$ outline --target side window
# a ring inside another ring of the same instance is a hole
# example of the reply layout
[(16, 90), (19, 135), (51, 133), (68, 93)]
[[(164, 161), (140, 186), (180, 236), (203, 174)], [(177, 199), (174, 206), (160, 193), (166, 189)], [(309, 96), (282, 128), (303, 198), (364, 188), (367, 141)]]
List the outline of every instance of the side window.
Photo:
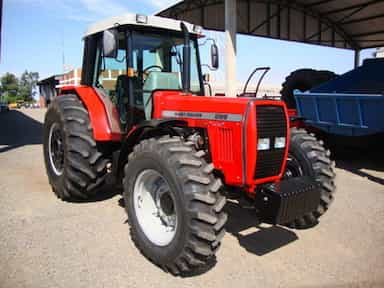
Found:
[(117, 79), (119, 75), (126, 75), (127, 71), (126, 52), (126, 46), (122, 32), (119, 36), (120, 39), (119, 44), (119, 49), (116, 58), (104, 57), (102, 54), (102, 48), (99, 44), (97, 54), (98, 62), (96, 66), (96, 70), (94, 76), (94, 86), (104, 90), (111, 99), (115, 99), (116, 85)]

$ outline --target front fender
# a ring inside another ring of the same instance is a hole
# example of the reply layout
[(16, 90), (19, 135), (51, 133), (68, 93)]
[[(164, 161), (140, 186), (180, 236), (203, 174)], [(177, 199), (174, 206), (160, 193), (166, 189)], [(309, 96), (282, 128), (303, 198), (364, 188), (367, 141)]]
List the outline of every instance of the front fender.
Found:
[(177, 119), (172, 119), (155, 119), (147, 121), (144, 121), (138, 125), (133, 127), (127, 135), (123, 142), (120, 150), (114, 155), (113, 172), (117, 179), (121, 179), (122, 175), (123, 167), (127, 160), (129, 155), (132, 151), (134, 146), (142, 140), (147, 138), (154, 137), (162, 135), (169, 135), (174, 136), (179, 135), (174, 129), (174, 127), (187, 127), (187, 122), (183, 120)]

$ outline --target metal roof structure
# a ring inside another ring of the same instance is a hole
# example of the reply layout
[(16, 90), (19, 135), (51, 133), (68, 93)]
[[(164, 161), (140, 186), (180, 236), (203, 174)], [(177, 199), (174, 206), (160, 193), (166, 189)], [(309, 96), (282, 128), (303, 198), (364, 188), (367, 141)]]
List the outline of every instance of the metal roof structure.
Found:
[(209, 30), (225, 31), (226, 42), (225, 51), (226, 97), (236, 97), (236, 88), (232, 79), (236, 79), (236, 33), (242, 34), (325, 46), (338, 48), (351, 49), (355, 51), (355, 68), (360, 64), (360, 50), (384, 46), (384, 0), (183, 0), (155, 15), (188, 21), (201, 26)]
[[(237, 0), (237, 33), (319, 45), (357, 50), (384, 46), (384, 0), (296, 0), (292, 1), (282, 0)], [(225, 26), (225, 0), (184, 0), (158, 13), (156, 15), (188, 21), (201, 26), (207, 29), (223, 31)]]

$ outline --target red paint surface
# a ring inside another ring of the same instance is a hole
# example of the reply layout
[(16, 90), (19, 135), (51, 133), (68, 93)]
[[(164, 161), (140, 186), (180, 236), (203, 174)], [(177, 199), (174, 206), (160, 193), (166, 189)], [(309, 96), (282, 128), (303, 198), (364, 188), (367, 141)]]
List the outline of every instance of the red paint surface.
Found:
[(105, 108), (104, 104), (100, 97), (92, 87), (86, 86), (66, 86), (61, 89), (61, 93), (67, 93), (71, 91), (75, 91), (87, 109), (88, 111), (93, 130), (94, 139), (97, 141), (120, 141), (122, 135), (119, 133), (112, 133), (111, 128)]
[[(284, 160), (279, 175), (261, 179), (253, 179), (257, 154), (256, 105), (269, 105), (282, 106), (285, 112), (287, 124), (289, 124), (289, 115), (295, 115), (295, 110), (288, 110), (283, 102), (271, 100), (258, 100), (246, 98), (204, 97), (186, 95), (178, 91), (158, 91), (153, 94), (154, 104), (153, 118), (158, 119), (162, 118), (162, 112), (166, 110), (192, 112), (230, 113), (242, 115), (242, 122), (186, 118), (180, 118), (188, 122), (187, 126), (206, 129), (208, 134), (211, 157), (215, 168), (223, 172), (225, 183), (232, 186), (243, 187), (248, 193), (255, 193), (255, 189), (258, 184), (277, 181), (282, 177), (285, 168), (286, 160)], [(104, 105), (100, 97), (92, 87), (82, 86), (71, 86), (62, 88), (62, 92), (76, 91), (89, 112), (95, 139), (99, 141), (121, 141), (123, 135), (116, 133), (112, 133)], [(286, 142), (285, 159), (287, 158), (289, 141)], [(287, 129), (287, 141), (289, 138), (289, 129)]]
[[(243, 98), (201, 97), (189, 95), (185, 95), (177, 91), (159, 91), (154, 93), (154, 106), (153, 117), (158, 119), (162, 117), (162, 112), (166, 110), (190, 112), (205, 112), (222, 113), (241, 114), (243, 117), (241, 122), (233, 122), (217, 120), (212, 120), (185, 118), (180, 118), (187, 121), (189, 127), (197, 127), (206, 129), (208, 133), (210, 154), (215, 168), (222, 171), (227, 185), (240, 186), (244, 187), (247, 191), (253, 193), (257, 184), (276, 181), (281, 178), (285, 167), (285, 159), (279, 174), (275, 176), (261, 179), (253, 179), (257, 154), (256, 105), (269, 105), (282, 106), (285, 112), (288, 125), (288, 112), (284, 103), (280, 101), (264, 100), (258, 100)], [(228, 158), (222, 155), (223, 150), (222, 145), (232, 145), (225, 152), (231, 151), (232, 156)], [(229, 131), (232, 138), (229, 142), (226, 136), (225, 141), (223, 144), (223, 131)], [(286, 159), (288, 151), (288, 142), (287, 140), (285, 152)], [(286, 135), (289, 140), (289, 128)], [(244, 154), (243, 146), (246, 150)], [(244, 132), (246, 136), (244, 141)]]

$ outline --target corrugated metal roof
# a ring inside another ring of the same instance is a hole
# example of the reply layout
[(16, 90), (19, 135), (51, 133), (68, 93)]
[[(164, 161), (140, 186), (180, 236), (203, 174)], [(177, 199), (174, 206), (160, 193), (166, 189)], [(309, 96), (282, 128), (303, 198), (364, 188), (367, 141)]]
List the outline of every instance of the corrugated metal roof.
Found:
[[(304, 1), (270, 0), (237, 0), (237, 25), (238, 33), (284, 40), (334, 47), (358, 50), (384, 46), (384, 0), (308, 0)], [(206, 29), (223, 31), (225, 26), (224, 9), (224, 0), (185, 0), (157, 13), (157, 15), (187, 21), (202, 26)]]

